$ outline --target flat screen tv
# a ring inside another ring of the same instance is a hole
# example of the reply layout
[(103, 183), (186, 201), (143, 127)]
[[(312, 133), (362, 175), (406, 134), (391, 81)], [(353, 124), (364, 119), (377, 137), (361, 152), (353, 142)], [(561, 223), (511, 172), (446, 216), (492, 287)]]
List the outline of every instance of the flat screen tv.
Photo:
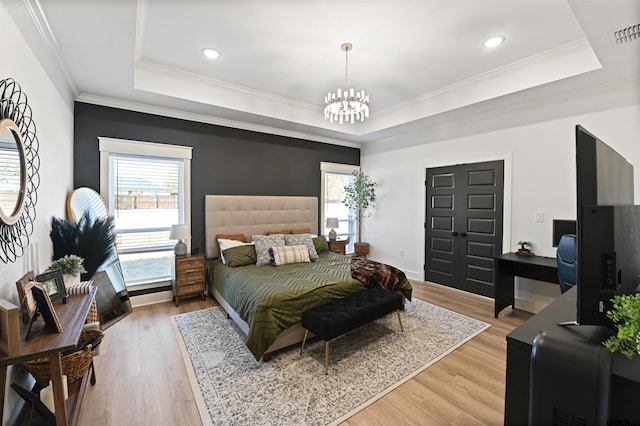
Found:
[(612, 325), (605, 312), (610, 308), (610, 300), (615, 294), (634, 293), (640, 282), (640, 206), (634, 206), (634, 187), (633, 166), (622, 156), (605, 143), (577, 124), (576, 129), (577, 216), (577, 287), (578, 294), (576, 323), (583, 325)]

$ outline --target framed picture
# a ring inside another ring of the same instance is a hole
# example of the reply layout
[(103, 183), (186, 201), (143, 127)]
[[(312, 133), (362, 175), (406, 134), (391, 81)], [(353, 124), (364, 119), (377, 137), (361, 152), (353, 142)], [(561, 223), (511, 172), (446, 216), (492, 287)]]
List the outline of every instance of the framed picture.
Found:
[(31, 289), (35, 284), (35, 275), (32, 270), (19, 279), (16, 283), (22, 314), (23, 322), (28, 323), (36, 312), (36, 306)]
[(51, 300), (51, 301), (55, 301), (59, 299), (66, 298), (67, 295), (61, 270), (57, 269), (36, 276), (35, 280), (40, 283), (47, 294)]
[(39, 285), (32, 286), (32, 292), (40, 313), (42, 316), (46, 325), (53, 331), (58, 333), (62, 332), (62, 327), (57, 316), (57, 314), (53, 306), (50, 298), (44, 289), (44, 288)]

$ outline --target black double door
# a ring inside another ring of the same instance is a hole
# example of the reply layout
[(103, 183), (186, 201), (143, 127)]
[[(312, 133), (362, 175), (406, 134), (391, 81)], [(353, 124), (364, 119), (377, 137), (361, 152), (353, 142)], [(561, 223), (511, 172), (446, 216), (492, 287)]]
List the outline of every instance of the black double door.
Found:
[(483, 163), (465, 164), (427, 169), (426, 190), (426, 207), (425, 276), (426, 280), (493, 298), (495, 271), (493, 257), (502, 253), (504, 167), (504, 161), (492, 161)]

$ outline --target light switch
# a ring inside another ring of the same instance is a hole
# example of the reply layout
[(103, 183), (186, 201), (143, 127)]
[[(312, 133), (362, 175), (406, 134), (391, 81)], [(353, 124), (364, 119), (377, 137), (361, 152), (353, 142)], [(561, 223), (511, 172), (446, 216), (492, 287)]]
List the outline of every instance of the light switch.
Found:
[(534, 219), (536, 223), (540, 223), (544, 222), (544, 213), (539, 211), (538, 211), (536, 212), (535, 213), (535, 219)]

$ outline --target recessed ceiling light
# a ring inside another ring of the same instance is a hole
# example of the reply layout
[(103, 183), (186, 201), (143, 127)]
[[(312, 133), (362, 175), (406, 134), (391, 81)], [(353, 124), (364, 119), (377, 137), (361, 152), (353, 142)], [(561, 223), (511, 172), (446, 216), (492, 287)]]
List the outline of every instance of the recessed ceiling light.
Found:
[(216, 59), (220, 57), (220, 53), (216, 50), (212, 48), (206, 48), (202, 49), (202, 52), (207, 58), (212, 59)]
[(490, 38), (483, 42), (483, 46), (488, 48), (492, 48), (496, 47), (500, 45), (505, 41), (505, 37), (503, 36), (496, 36)]

